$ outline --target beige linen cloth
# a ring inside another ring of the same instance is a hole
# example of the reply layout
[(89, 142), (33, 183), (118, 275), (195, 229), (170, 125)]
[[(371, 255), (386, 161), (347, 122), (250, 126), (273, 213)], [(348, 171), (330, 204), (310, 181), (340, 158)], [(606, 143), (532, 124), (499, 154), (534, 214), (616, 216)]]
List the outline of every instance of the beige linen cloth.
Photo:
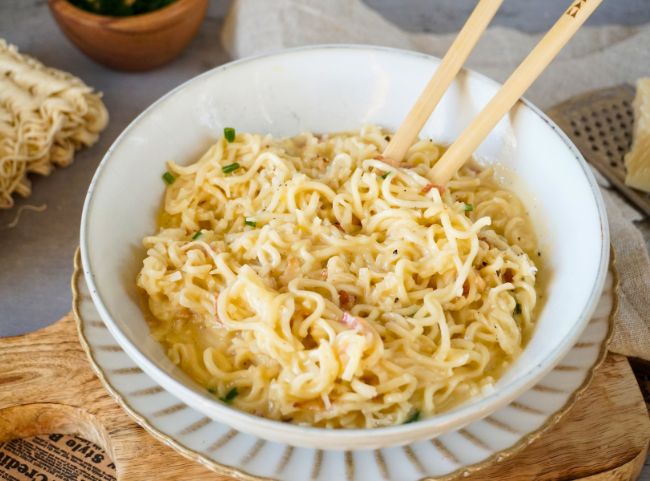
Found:
[[(389, 22), (359, 0), (235, 0), (227, 17), (222, 33), (222, 43), (232, 57), (237, 58), (297, 46), (324, 43), (358, 43), (382, 45), (419, 51), (442, 57), (456, 35), (413, 34), (404, 31)], [(525, 96), (544, 109), (574, 95), (594, 89), (634, 82), (637, 78), (650, 75), (650, 26), (634, 27), (584, 27), (529, 90)], [(612, 241), (615, 249), (620, 281), (620, 304), (610, 351), (650, 360), (650, 263), (642, 234), (634, 224), (643, 218), (638, 212), (624, 202), (611, 188), (607, 181), (596, 172), (607, 207)], [(537, 42), (540, 35), (530, 35), (497, 26), (486, 31), (466, 65), (502, 82)]]

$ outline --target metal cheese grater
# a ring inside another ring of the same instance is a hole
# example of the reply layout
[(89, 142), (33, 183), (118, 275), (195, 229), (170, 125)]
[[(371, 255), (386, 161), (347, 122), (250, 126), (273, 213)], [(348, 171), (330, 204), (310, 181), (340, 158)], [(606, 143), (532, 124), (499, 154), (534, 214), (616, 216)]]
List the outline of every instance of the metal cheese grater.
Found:
[(624, 156), (629, 150), (631, 145), (634, 119), (632, 106), (635, 90), (631, 85), (621, 85), (576, 96), (551, 108), (547, 113), (558, 126), (569, 136), (588, 162), (598, 169), (611, 183), (617, 190), (646, 215), (650, 215), (650, 194), (626, 186), (624, 182), (625, 176)]

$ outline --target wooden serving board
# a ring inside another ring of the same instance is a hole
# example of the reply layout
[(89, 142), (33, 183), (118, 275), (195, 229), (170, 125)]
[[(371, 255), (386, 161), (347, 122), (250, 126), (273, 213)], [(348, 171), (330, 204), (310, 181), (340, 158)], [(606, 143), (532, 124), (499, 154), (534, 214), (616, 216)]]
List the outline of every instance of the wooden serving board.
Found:
[[(0, 339), (0, 442), (47, 433), (74, 433), (102, 446), (116, 463), (119, 481), (169, 480), (204, 481), (229, 479), (185, 458), (149, 435), (126, 414), (104, 389), (92, 370), (81, 347), (72, 315), (68, 315), (50, 327), (22, 336)], [(594, 481), (609, 480), (632, 480), (637, 476), (644, 462), (650, 437), (650, 421), (641, 392), (626, 358), (610, 354), (598, 371), (591, 385), (564, 418), (539, 439), (517, 454), (500, 463), (488, 466), (463, 479), (535, 480), (578, 479)]]

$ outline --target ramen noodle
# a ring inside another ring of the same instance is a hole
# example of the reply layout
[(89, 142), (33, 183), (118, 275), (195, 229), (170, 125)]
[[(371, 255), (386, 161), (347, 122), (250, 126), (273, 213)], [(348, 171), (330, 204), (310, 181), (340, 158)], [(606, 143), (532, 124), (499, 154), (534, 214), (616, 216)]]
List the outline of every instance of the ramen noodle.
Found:
[(65, 166), (71, 163), (76, 150), (93, 144), (108, 122), (108, 114), (100, 96), (78, 78), (59, 70), (46, 67), (35, 59), (19, 53), (15, 47), (0, 39), (0, 209), (13, 207), (14, 203), (13, 193), (25, 197), (32, 193), (28, 173), (49, 174), (55, 166)]
[(282, 139), (247, 133), (235, 134), (231, 129), (196, 162), (186, 167), (170, 162), (163, 178), (168, 184), (156, 234), (143, 239), (147, 252), (137, 283), (147, 294), (153, 336), (164, 345), (171, 360), (214, 396), (242, 410), (276, 420), (330, 428), (371, 428), (408, 422), (440, 412), (468, 398), (488, 392), (503, 369), (519, 354), (532, 328), (536, 297), (535, 235), (522, 201), (499, 185), (492, 170), (472, 163), (462, 169), (444, 188), (430, 184), (425, 176), (444, 150), (426, 138), (413, 143), (400, 169), (392, 166), (380, 158), (390, 136), (378, 127), (368, 126), (356, 132), (325, 135), (304, 134)]

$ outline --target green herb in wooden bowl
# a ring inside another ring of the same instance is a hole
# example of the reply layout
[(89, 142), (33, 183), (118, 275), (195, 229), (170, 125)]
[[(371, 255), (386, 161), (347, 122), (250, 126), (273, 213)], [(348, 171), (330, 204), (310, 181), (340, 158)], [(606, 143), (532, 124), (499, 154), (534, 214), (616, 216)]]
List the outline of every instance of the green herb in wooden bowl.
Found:
[(67, 0), (72, 4), (84, 10), (101, 15), (120, 17), (136, 15), (148, 13), (164, 7), (172, 3), (177, 0)]
[(138, 71), (146, 70), (161, 66), (176, 57), (187, 45), (197, 32), (206, 13), (209, 0), (47, 0), (48, 5), (56, 21), (65, 35), (82, 51), (95, 60), (112, 68), (121, 70)]

